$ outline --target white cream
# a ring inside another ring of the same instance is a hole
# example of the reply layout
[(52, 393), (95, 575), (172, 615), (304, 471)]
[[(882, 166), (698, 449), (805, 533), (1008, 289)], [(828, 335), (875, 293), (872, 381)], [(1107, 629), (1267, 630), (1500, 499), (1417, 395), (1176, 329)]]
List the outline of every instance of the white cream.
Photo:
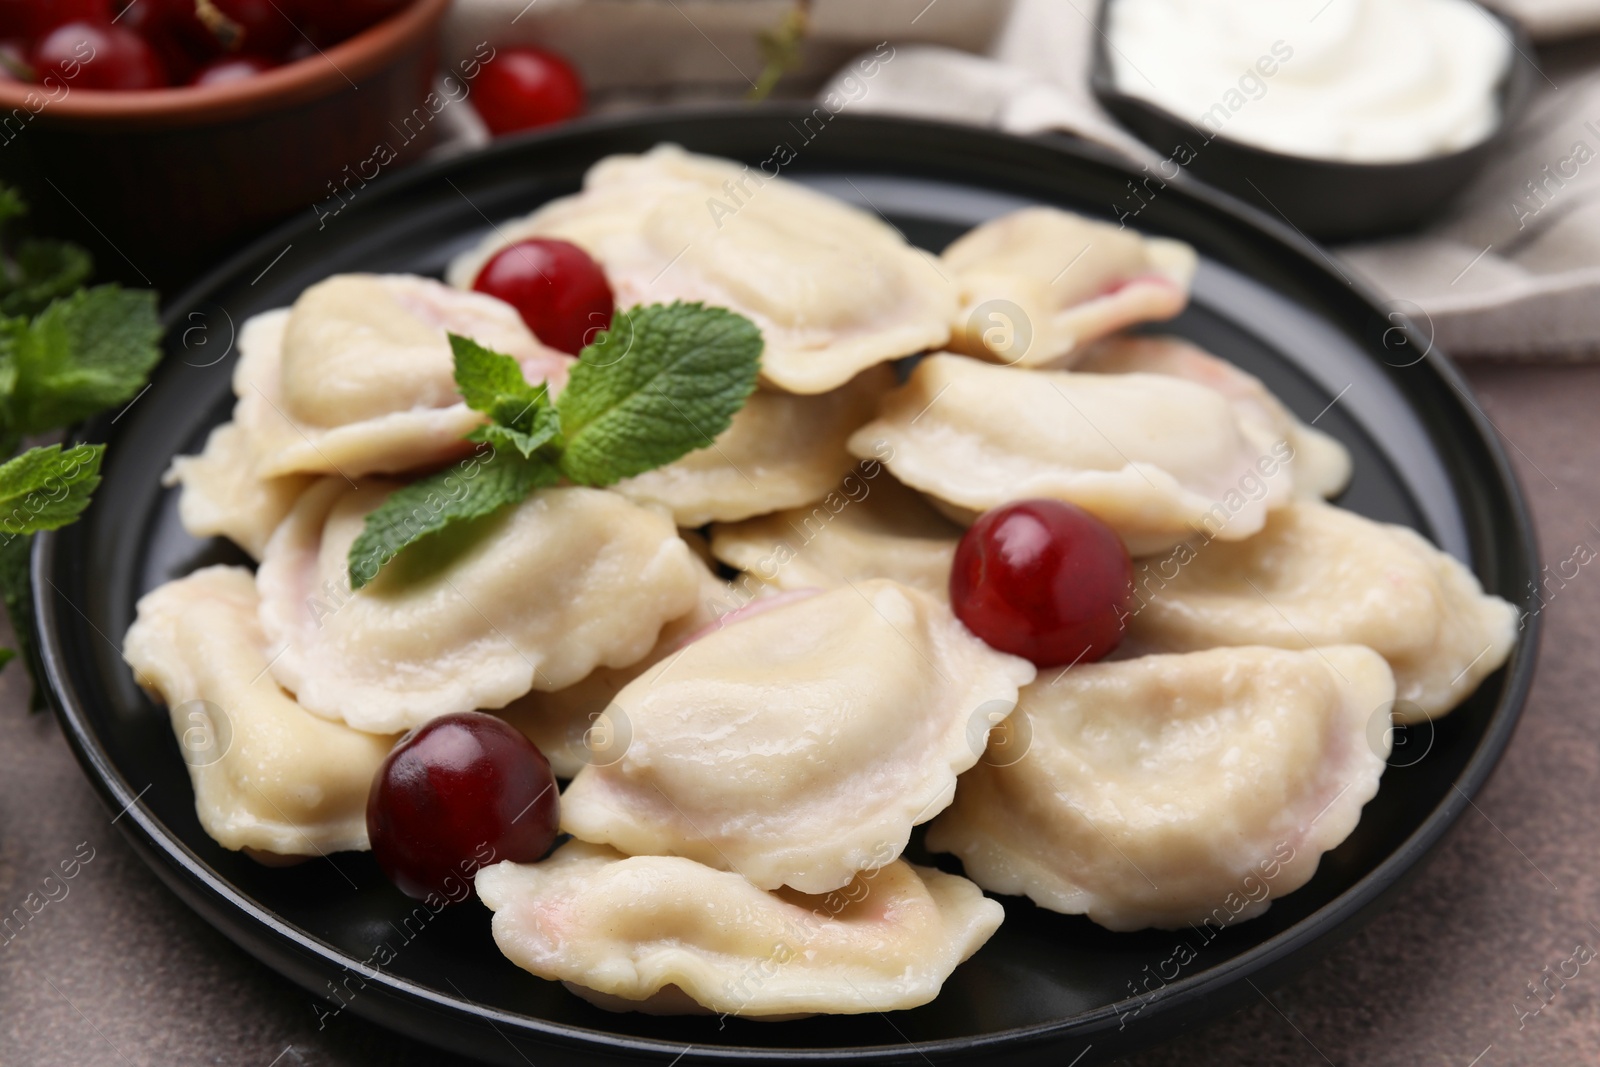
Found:
[(1198, 124), (1205, 140), (1218, 135), (1285, 154), (1367, 163), (1413, 160), (1460, 150), (1487, 138), (1500, 119), (1496, 88), (1511, 58), (1511, 44), (1504, 27), (1470, 0), (1111, 0), (1109, 21), (1110, 57), (1117, 87)]

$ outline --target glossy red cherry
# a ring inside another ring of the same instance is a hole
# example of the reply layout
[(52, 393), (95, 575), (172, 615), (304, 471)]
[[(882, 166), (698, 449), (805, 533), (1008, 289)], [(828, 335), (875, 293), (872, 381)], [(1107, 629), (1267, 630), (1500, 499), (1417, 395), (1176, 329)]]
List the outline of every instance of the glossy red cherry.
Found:
[(403, 736), (377, 771), (368, 799), (366, 818), (374, 858), (394, 883), (409, 896), (423, 900), (433, 893), (456, 903), (472, 895), (472, 877), (481, 867), (501, 861), (534, 862), (545, 855), (558, 832), (559, 797), (549, 763), (531, 741), (504, 721), (478, 712), (445, 715)]
[(510, 245), (491, 258), (479, 273), (472, 287), (514, 306), (534, 335), (548, 346), (576, 355), (598, 331), (609, 327), (614, 311), (614, 296), (602, 269), (582, 248), (561, 239), (530, 238)]
[(1132, 564), (1123, 540), (1103, 521), (1075, 505), (1052, 500), (1024, 500), (985, 512), (965, 533), (956, 549), (950, 584), (953, 611), (972, 632), (998, 650), (1025, 657), (1041, 667), (1097, 661), (1115, 648), (1123, 636), (1123, 623), (1132, 595)]
[(188, 83), (195, 86), (212, 86), (241, 81), (254, 77), (272, 68), (274, 64), (263, 56), (241, 55), (216, 59), (202, 67)]
[(167, 72), (153, 48), (136, 33), (119, 25), (103, 25), (80, 21), (65, 24), (51, 31), (36, 44), (32, 58), (36, 78), (42, 82), (50, 76), (74, 88), (113, 90), (139, 90), (159, 88), (168, 84)]
[(552, 53), (532, 48), (501, 49), (482, 69), (473, 87), (472, 102), (492, 134), (500, 135), (570, 119), (582, 113), (584, 106), (584, 89), (579, 75), (565, 59)]

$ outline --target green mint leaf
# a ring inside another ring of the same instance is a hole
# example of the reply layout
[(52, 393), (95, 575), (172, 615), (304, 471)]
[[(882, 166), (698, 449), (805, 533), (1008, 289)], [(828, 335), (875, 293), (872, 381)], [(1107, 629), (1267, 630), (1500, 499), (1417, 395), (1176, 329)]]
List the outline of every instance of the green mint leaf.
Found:
[(79, 445), (64, 449), (59, 445), (31, 449), (0, 465), (0, 542), (20, 538), (41, 530), (55, 529), (75, 521), (90, 501), (91, 494), (100, 481), (99, 471), (104, 449), (104, 445)]
[(4, 346), (11, 351), (0, 353), (0, 374), (8, 363), (15, 377), (11, 399), (12, 431), (23, 434), (45, 432), (74, 422), (134, 397), (160, 356), (159, 342), (162, 332), (156, 312), (156, 298), (153, 292), (124, 290), (113, 284), (76, 292), (51, 304), (23, 330), (6, 329)]
[(455, 380), (468, 406), (489, 416), (494, 423), (470, 433), (467, 439), (516, 449), (526, 458), (560, 433), (560, 420), (551, 404), (546, 386), (528, 384), (516, 359), (488, 349), (469, 338), (451, 334), (450, 339), (455, 361)]
[(559, 419), (553, 408), (547, 407), (536, 432), (528, 433), (495, 423), (479, 427), (467, 435), (467, 440), (492, 445), (497, 448), (513, 448), (526, 458), (532, 458), (536, 452), (559, 434)]
[(78, 445), (68, 448), (54, 445), (32, 449), (0, 465), (0, 596), (15, 631), (17, 650), (0, 649), (0, 668), (20, 654), (33, 678), (32, 707), (42, 707), (42, 691), (36, 665), (30, 573), (30, 555), (34, 532), (65, 526), (78, 518), (101, 479), (99, 474), (104, 445)]
[(369, 514), (348, 555), (348, 571), (352, 589), (360, 589), (375, 577), (380, 569), (405, 548), (456, 523), (485, 516), (505, 506), (522, 501), (536, 489), (556, 482), (560, 474), (553, 463), (541, 457), (529, 459), (508, 450), (482, 449), (486, 455), (476, 455), (395, 491), (376, 509)]
[(39, 314), (53, 301), (71, 294), (86, 282), (92, 271), (92, 260), (87, 252), (73, 244), (50, 240), (24, 240), (18, 244), (14, 259), (0, 283), (0, 314), (33, 316)]
[(756, 385), (763, 341), (756, 325), (732, 311), (679, 302), (617, 312), (611, 327), (583, 350), (556, 405), (565, 442), (560, 461), (562, 472), (574, 482), (601, 487), (672, 462), (690, 452), (707, 446), (725, 429)]

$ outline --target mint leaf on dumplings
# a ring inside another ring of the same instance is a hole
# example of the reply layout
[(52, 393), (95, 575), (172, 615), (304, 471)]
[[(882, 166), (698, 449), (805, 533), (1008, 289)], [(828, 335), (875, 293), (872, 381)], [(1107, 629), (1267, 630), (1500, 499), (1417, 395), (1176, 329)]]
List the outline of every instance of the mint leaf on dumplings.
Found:
[(529, 459), (509, 450), (498, 450), (491, 446), (468, 460), (436, 472), (394, 492), (370, 514), (347, 555), (351, 589), (359, 589), (374, 578), (383, 565), (408, 546), (454, 523), (479, 518), (521, 501), (539, 487), (556, 483), (561, 475), (553, 462), (541, 458)]
[(468, 439), (516, 449), (526, 458), (560, 433), (560, 418), (551, 403), (546, 384), (529, 385), (515, 359), (487, 349), (469, 338), (451, 334), (450, 339), (455, 361), (455, 380), (468, 406), (489, 416), (494, 421), (468, 434)]
[(450, 334), (457, 386), (467, 405), (492, 420), (466, 436), (489, 450), (396, 491), (368, 516), (346, 559), (352, 588), (361, 589), (391, 559), (408, 546), (455, 523), (487, 516), (565, 478), (577, 485), (604, 486), (669, 463), (708, 445), (724, 431), (755, 387), (763, 344), (759, 329), (745, 317), (723, 309), (677, 302), (617, 312), (611, 328), (583, 350), (559, 399), (552, 405), (546, 384), (528, 384), (517, 361), (464, 337)]
[(557, 403), (564, 442), (561, 471), (574, 482), (602, 487), (675, 461), (690, 452), (710, 445), (727, 427), (756, 385), (763, 342), (757, 326), (734, 312), (697, 304), (673, 303), (618, 312), (612, 326), (583, 350)]

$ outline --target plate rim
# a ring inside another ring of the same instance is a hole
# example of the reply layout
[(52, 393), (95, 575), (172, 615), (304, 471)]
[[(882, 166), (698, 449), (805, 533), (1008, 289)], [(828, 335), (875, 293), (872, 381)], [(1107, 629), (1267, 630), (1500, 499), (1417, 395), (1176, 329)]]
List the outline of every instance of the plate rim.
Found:
[[(285, 922), (235, 887), (150, 816), (92, 729), (70, 680), (53, 575), (63, 530), (35, 535), (30, 582), (44, 692), (76, 758), (137, 854), (201, 918), (259, 961), (314, 995), (317, 990), (279, 963), (286, 952), (358, 972), (382, 996), (356, 998), (346, 1007), (384, 1029), (434, 1043), (424, 1027), (401, 1027), (380, 1007), (390, 1003), (446, 1012), (457, 1025), (489, 1022), (572, 1050), (671, 1058), (685, 1052), (683, 1042), (590, 1029), (507, 1011), (443, 993), (380, 969), (368, 975), (357, 960), (336, 947)], [(1186, 1030), (1180, 1009), (1220, 1002), (1249, 976), (1292, 973), (1359, 929), (1419, 868), (1487, 781), (1506, 749), (1524, 710), (1536, 668), (1543, 625), (1542, 613), (1531, 612), (1506, 667), (1505, 690), (1448, 795), (1386, 857), (1333, 899), (1289, 928), (1222, 962), (1168, 984), (1142, 1007)], [(421, 163), (366, 189), (366, 211), (445, 174), (527, 151), (530, 146), (686, 121), (707, 123), (756, 117), (797, 119), (812, 115), (819, 104), (692, 105), (589, 118), (495, 142), (467, 154)], [(1497, 434), (1457, 367), (1407, 320), (1398, 325), (1456, 397), (1451, 399), (1491, 459), (1491, 469), (1482, 472), (1512, 505), (1498, 525), (1512, 556), (1532, 575), (1541, 564), (1535, 526), (1523, 487)], [(1322, 247), (1256, 207), (1185, 176), (1172, 184), (1178, 194), (1272, 240), (1331, 285), (1348, 290), (1375, 312), (1385, 299), (1359, 277), (1341, 278), (1331, 270)], [(1101, 146), (1054, 134), (1031, 138), (934, 120), (838, 113), (829, 121), (1014, 148), (1019, 143), (1138, 176), (1131, 163)], [(1014, 1053), (1055, 1041), (1100, 1034), (1127, 1011), (1132, 998), (1052, 1021), (983, 1034), (918, 1042), (909, 1048), (938, 1055)], [(165, 338), (212, 292), (231, 282), (312, 224), (296, 215), (258, 238), (197, 278), (161, 309)], [(693, 1060), (744, 1061), (891, 1063), (905, 1056), (907, 1044), (813, 1048), (740, 1045), (694, 1046)], [(113, 422), (109, 411), (73, 429), (69, 441), (102, 440)], [(260, 936), (277, 940), (270, 955), (255, 944)]]

